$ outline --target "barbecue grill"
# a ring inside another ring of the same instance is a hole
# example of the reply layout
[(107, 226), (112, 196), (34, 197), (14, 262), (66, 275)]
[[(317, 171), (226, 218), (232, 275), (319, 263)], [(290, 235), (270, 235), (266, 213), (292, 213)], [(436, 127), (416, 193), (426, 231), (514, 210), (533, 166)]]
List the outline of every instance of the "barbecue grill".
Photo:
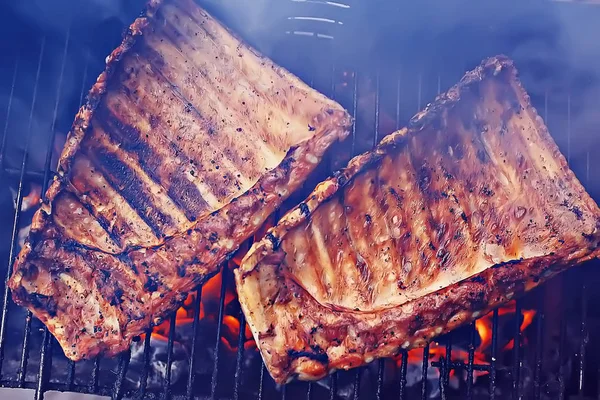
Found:
[[(593, 288), (600, 282), (597, 261), (564, 274), (512, 304), (431, 343), (424, 350), (402, 351), (394, 360), (381, 360), (363, 368), (334, 374), (322, 381), (276, 386), (266, 372), (249, 335), (244, 331), (245, 319), (236, 302), (231, 269), (236, 262), (235, 256), (218, 276), (201, 287), (171, 319), (150, 331), (117, 359), (100, 358), (75, 364), (67, 360), (52, 335), (28, 312), (15, 306), (4, 281), (0, 326), (0, 388), (34, 390), (34, 399), (42, 399), (48, 391), (87, 393), (115, 398), (166, 399), (297, 399), (410, 399), (414, 398), (533, 399), (600, 398), (600, 340), (600, 315), (596, 310), (600, 297)], [(201, 4), (275, 61), (345, 107), (356, 117), (350, 139), (334, 149), (300, 193), (286, 203), (281, 213), (352, 156), (370, 149), (386, 134), (405, 125), (408, 119), (487, 56), (505, 52), (514, 59), (533, 102), (578, 177), (595, 200), (600, 201), (600, 187), (594, 173), (600, 162), (593, 154), (600, 145), (595, 131), (600, 127), (600, 81), (600, 50), (595, 44), (600, 5), (581, 1), (482, 2), (465, 0), (427, 1), (418, 6), (399, 1), (261, 0), (252, 5), (206, 0)], [(3, 55), (0, 64), (0, 115), (2, 134), (0, 153), (0, 248), (1, 268), (6, 280), (40, 193), (46, 192), (64, 137), (87, 90), (103, 68), (103, 59), (119, 42), (121, 32), (143, 7), (142, 1), (78, 2), (57, 1), (54, 5), (33, 1), (0, 6), (0, 24)]]

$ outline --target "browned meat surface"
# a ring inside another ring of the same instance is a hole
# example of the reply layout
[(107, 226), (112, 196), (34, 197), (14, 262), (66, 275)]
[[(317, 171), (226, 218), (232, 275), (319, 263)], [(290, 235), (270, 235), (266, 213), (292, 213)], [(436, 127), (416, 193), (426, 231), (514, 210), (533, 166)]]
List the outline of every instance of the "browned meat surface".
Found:
[(385, 137), (374, 151), (355, 157), (343, 171), (317, 186), (313, 193), (267, 233), (266, 237), (252, 247), (235, 274), (240, 303), (270, 373), (278, 383), (296, 377), (307, 380), (320, 378), (336, 369), (357, 367), (376, 358), (393, 356), (401, 349), (423, 346), (429, 339), (470, 321), (502, 303), (534, 287), (564, 269), (598, 256), (600, 210), (571, 172), (519, 82), (511, 61), (502, 57), (489, 59), (464, 77), (461, 82), (412, 119), (409, 127)]
[(188, 292), (217, 271), (220, 262), (233, 253), (306, 178), (332, 143), (346, 137), (351, 120), (341, 107), (243, 44), (191, 0), (152, 0), (143, 16), (134, 22), (121, 46), (108, 57), (106, 70), (89, 93), (89, 102), (79, 111), (59, 163), (58, 175), (47, 192), (47, 199), (33, 219), (30, 237), (15, 263), (10, 285), (16, 302), (29, 308), (54, 333), (70, 360), (89, 358), (101, 352), (114, 354), (127, 348), (133, 338), (177, 308)]

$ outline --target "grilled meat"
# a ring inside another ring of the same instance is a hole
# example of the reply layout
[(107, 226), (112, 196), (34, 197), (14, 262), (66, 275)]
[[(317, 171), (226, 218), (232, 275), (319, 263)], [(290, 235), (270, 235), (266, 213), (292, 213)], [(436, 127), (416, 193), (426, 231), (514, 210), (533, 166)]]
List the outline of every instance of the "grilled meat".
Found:
[(122, 44), (107, 58), (107, 65), (90, 92), (88, 103), (79, 111), (59, 162), (58, 174), (46, 194), (46, 199), (33, 219), (30, 235), (17, 260), (9, 283), (15, 302), (28, 308), (54, 333), (68, 358), (75, 360), (92, 357), (102, 352), (112, 355), (128, 348), (132, 339), (176, 309), (186, 295), (218, 270), (218, 265), (233, 253), (300, 184), (316, 166), (329, 146), (347, 135), (351, 119), (341, 107), (243, 44), (191, 0), (152, 0), (144, 15), (132, 24)]
[(304, 380), (318, 379), (337, 369), (357, 367), (376, 358), (394, 356), (399, 350), (422, 346), (435, 336), (469, 322), (493, 308), (532, 288), (567, 268), (598, 256), (600, 211), (573, 174), (519, 82), (512, 62), (502, 56), (488, 59), (410, 121), (409, 127), (385, 137), (374, 151), (355, 157), (344, 170), (317, 186), (308, 199), (283, 217), (260, 242), (255, 243), (235, 273), (240, 302), (269, 371), (278, 383), (297, 377)]

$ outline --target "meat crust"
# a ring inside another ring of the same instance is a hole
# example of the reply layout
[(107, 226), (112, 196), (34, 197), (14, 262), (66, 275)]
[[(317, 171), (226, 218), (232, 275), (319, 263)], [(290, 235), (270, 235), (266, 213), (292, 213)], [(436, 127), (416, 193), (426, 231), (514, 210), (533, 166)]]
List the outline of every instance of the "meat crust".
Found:
[(328, 146), (348, 135), (351, 120), (342, 107), (317, 92), (240, 41), (191, 0), (151, 0), (144, 14), (132, 24), (121, 45), (107, 59), (106, 68), (90, 91), (87, 102), (78, 113), (59, 161), (58, 173), (47, 192), (45, 202), (34, 216), (29, 237), (18, 257), (9, 283), (15, 302), (29, 308), (57, 338), (67, 357), (75, 361), (102, 353), (113, 355), (128, 348), (131, 340), (175, 310), (188, 293), (217, 271), (219, 264), (232, 254), (303, 181), (319, 162)]
[(511, 60), (501, 56), (488, 59), (410, 121), (409, 127), (385, 137), (374, 151), (354, 157), (346, 168), (320, 184), (304, 202), (284, 216), (260, 241), (254, 244), (235, 273), (240, 302), (268, 370), (277, 382), (318, 379), (336, 370), (357, 367), (378, 358), (395, 356), (400, 350), (423, 346), (432, 338), (467, 323), (495, 307), (531, 289), (565, 269), (598, 256), (600, 211), (571, 171), (519, 81)]

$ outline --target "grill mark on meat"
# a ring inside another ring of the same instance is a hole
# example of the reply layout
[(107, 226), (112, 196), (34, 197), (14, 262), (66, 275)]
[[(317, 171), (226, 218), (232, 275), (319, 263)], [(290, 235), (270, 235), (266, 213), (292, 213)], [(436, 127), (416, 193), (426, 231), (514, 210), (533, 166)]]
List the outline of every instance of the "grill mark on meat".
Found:
[(115, 138), (114, 142), (131, 155), (135, 156), (140, 166), (144, 171), (153, 181), (162, 186), (163, 185), (159, 174), (160, 166), (165, 161), (157, 154), (153, 150), (146, 142), (142, 141), (140, 131), (136, 128), (123, 122), (107, 108), (105, 104), (101, 104), (97, 109), (96, 113), (96, 117), (92, 123), (99, 124), (102, 128), (111, 138)]
[(154, 234), (158, 237), (163, 237), (163, 226), (171, 224), (172, 220), (168, 217), (159, 211), (154, 211), (156, 207), (150, 196), (148, 196), (144, 185), (136, 175), (126, 164), (121, 161), (117, 155), (104, 148), (96, 148), (93, 154), (84, 150), (88, 158), (92, 161), (94, 165), (104, 173), (104, 177), (114, 190), (120, 193), (122, 197), (145, 223), (150, 227)]
[[(172, 74), (167, 66), (162, 66), (164, 57), (160, 52), (158, 45), (155, 47), (150, 42), (151, 38), (145, 38), (144, 41), (143, 51), (155, 71), (159, 73), (164, 80), (170, 85), (174, 93), (179, 97), (186, 108), (185, 109), (194, 114), (200, 119), (199, 123), (205, 136), (209, 136), (218, 135), (222, 141), (231, 142), (236, 139), (227, 137), (227, 130), (220, 126), (217, 130), (216, 121), (212, 120), (220, 114), (211, 110), (213, 116), (201, 110), (199, 100), (206, 101), (205, 97), (213, 95), (211, 94), (220, 89), (213, 81), (198, 79), (203, 75), (198, 72), (200, 67), (195, 68), (197, 79), (190, 81), (181, 81), (180, 74)], [(230, 150), (235, 156), (229, 159), (221, 152), (224, 161), (222, 161), (229, 170), (236, 174), (240, 174), (247, 169), (248, 165), (243, 163), (243, 156), (238, 154), (236, 150)], [(210, 107), (218, 107), (221, 115), (231, 114), (229, 110), (223, 106), (223, 99), (218, 97), (213, 99), (215, 106)], [(192, 65), (192, 61), (177, 49), (175, 43), (172, 47), (182, 58), (186, 58), (186, 64)], [(246, 155), (250, 156), (254, 159), (254, 154), (261, 154), (256, 148), (256, 152), (247, 151)], [(166, 52), (166, 47), (164, 44), (159, 48)], [(248, 124), (240, 120), (240, 125), (246, 125)], [(203, 87), (197, 86), (201, 82), (203, 83)], [(213, 90), (206, 90), (208, 86)], [(245, 175), (241, 180), (246, 180)], [(255, 167), (255, 161), (251, 164)], [(249, 113), (245, 120), (249, 118)], [(243, 141), (247, 143), (252, 142)]]
[(193, 221), (206, 210), (208, 206), (197, 187), (180, 173), (180, 174), (172, 174), (169, 187), (167, 192), (169, 196), (185, 214), (189, 221)]
[[(171, 127), (168, 125), (171, 121), (169, 115), (163, 116), (162, 110), (158, 107), (153, 106), (154, 102), (144, 102), (144, 109), (139, 108), (133, 99), (126, 95), (119, 97), (116, 105), (120, 105), (119, 109), (122, 115), (123, 110), (135, 110), (138, 114), (143, 116), (147, 119), (154, 120), (154, 128), (146, 133), (145, 138), (155, 153), (160, 154), (165, 163), (161, 166), (161, 179), (168, 185), (170, 175), (175, 175), (190, 179), (196, 186), (202, 197), (197, 200), (200, 202), (204, 201), (212, 209), (218, 208), (222, 205), (219, 201), (212, 193), (217, 191), (213, 186), (212, 188), (205, 183), (201, 181), (202, 177), (206, 177), (209, 172), (207, 168), (202, 164), (190, 158), (177, 143), (173, 142), (178, 139), (170, 131)], [(189, 174), (187, 168), (194, 168), (198, 173), (193, 176)], [(110, 99), (115, 97), (108, 96)], [(180, 160), (179, 164), (176, 160)]]
[[(80, 202), (89, 204), (95, 211), (99, 215), (103, 215), (111, 224), (116, 232), (118, 232), (124, 245), (130, 244), (134, 241), (151, 242), (156, 240), (156, 236), (140, 217), (131, 209), (126, 201), (116, 192), (113, 189), (101, 173), (92, 165), (90, 160), (80, 152), (75, 158), (73, 164), (74, 168), (69, 174), (68, 190), (76, 194)], [(106, 202), (107, 198), (113, 199), (111, 204)], [(110, 207), (106, 207), (107, 203)]]
[[(257, 155), (263, 155), (271, 153), (272, 149), (264, 145), (264, 139), (254, 138), (257, 128), (250, 119), (250, 112), (244, 113), (244, 120), (240, 122), (238, 127), (225, 126), (222, 124), (223, 120), (219, 120), (220, 116), (229, 114), (230, 110), (224, 105), (238, 99), (229, 93), (224, 93), (215, 97), (214, 92), (221, 94), (222, 90), (215, 79), (208, 79), (202, 66), (196, 66), (188, 56), (186, 66), (194, 67), (194, 71), (189, 72), (197, 77), (190, 82), (185, 83), (183, 96), (190, 99), (191, 103), (198, 103), (198, 99), (207, 100), (212, 100), (209, 110), (204, 109), (202, 126), (209, 135), (218, 135), (220, 140), (229, 143), (242, 141), (245, 149), (226, 146), (223, 152), (223, 157), (234, 166), (231, 172), (243, 182), (259, 173), (264, 164)], [(185, 53), (177, 52), (183, 58), (187, 58)], [(157, 51), (151, 50), (156, 53), (156, 57), (162, 57)], [(168, 79), (177, 79), (177, 75)], [(207, 87), (213, 89), (208, 92)], [(164, 75), (169, 75), (167, 70)], [(242, 104), (247, 102), (240, 100)], [(160, 48), (165, 51), (164, 46)]]
[[(69, 200), (65, 200), (71, 202), (77, 202), (72, 206), (76, 209), (79, 205), (83, 208), (95, 219), (105, 232), (108, 237), (119, 247), (123, 245), (121, 236), (120, 236), (118, 231), (111, 229), (111, 225), (109, 221), (101, 214), (97, 213), (93, 206), (86, 202), (82, 202), (80, 197), (71, 196)], [(57, 200), (61, 196), (63, 196), (67, 193), (57, 196)], [(52, 218), (55, 218), (54, 214), (52, 214)]]
[[(210, 69), (206, 69), (204, 62), (198, 64), (194, 57), (193, 53), (204, 52), (214, 54), (216, 58), (232, 58), (231, 54), (226, 54), (223, 48), (216, 45), (209, 31), (212, 27), (199, 23), (196, 16), (183, 13), (175, 7), (165, 7), (164, 12), (169, 11), (174, 17), (180, 15), (184, 18), (191, 17), (194, 25), (185, 32), (180, 31), (187, 25), (180, 22), (173, 24), (165, 17), (163, 28), (166, 37), (173, 42), (176, 49), (181, 48), (180, 53), (191, 62), (185, 65), (193, 65), (199, 73), (198, 79), (191, 83), (196, 87), (200, 84), (215, 88), (210, 94), (216, 94), (217, 98), (216, 104), (227, 104), (231, 97), (238, 98), (241, 103), (252, 104), (259, 94), (269, 95), (269, 101), (273, 93), (262, 91), (262, 86), (255, 83), (260, 82), (256, 77), (249, 75), (245, 69), (237, 66), (237, 61), (228, 64), (235, 72), (244, 76), (245, 82), (251, 90), (242, 90), (242, 86), (228, 88), (230, 92), (225, 93), (220, 82), (219, 74)], [(257, 154), (265, 155), (273, 152), (277, 153), (283, 151), (286, 146), (283, 142), (280, 146), (270, 146), (270, 142), (265, 140), (266, 133), (262, 125), (253, 120), (249, 112), (244, 112), (245, 124), (252, 135), (258, 134), (254, 141), (247, 141), (252, 158)], [(207, 40), (191, 42), (188, 38), (198, 34), (207, 36)], [(235, 51), (239, 51), (236, 58), (245, 58), (244, 49), (238, 46)], [(271, 115), (270, 118), (279, 120), (282, 116)], [(188, 47), (193, 51), (187, 52), (182, 49)], [(175, 35), (173, 36), (169, 31), (169, 27)], [(221, 113), (228, 110), (220, 110)]]
[[(183, 166), (192, 164), (189, 159), (185, 159), (179, 164), (183, 165), (174, 169), (165, 167), (166, 159), (147, 143), (142, 140), (140, 130), (121, 121), (104, 104), (99, 106), (96, 119), (107, 134), (118, 139), (121, 148), (126, 151), (136, 159), (143, 170), (153, 181), (167, 191), (167, 193), (173, 202), (186, 217), (189, 221), (193, 221), (209, 207), (197, 187), (186, 178), (187, 172)], [(156, 129), (159, 123), (157, 119), (153, 120), (151, 115), (150, 122)], [(173, 144), (176, 156), (180, 151), (177, 146)], [(171, 157), (171, 154), (166, 154), (165, 157)]]
[[(208, 154), (212, 152), (212, 158), (220, 168), (212, 174), (208, 174), (204, 176), (205, 184), (210, 187), (213, 195), (220, 200), (225, 200), (232, 196), (236, 187), (230, 183), (226, 177), (228, 172), (233, 171), (240, 180), (244, 180), (244, 177), (238, 169), (224, 156), (223, 152), (215, 150), (214, 138), (206, 137), (203, 133), (206, 129), (199, 129), (198, 134), (207, 139), (201, 143), (201, 147), (185, 146), (182, 141), (184, 137), (175, 135), (172, 139), (177, 143), (181, 143), (182, 152), (189, 158), (200, 160), (205, 160), (209, 157)], [(171, 87), (172, 91), (183, 107), (184, 112), (179, 115), (183, 119), (189, 111), (193, 111), (196, 116), (200, 120), (188, 125), (190, 129), (195, 130), (202, 126), (203, 116), (198, 110), (181, 92), (163, 73), (160, 69), (153, 67), (153, 71), (165, 82)]]

